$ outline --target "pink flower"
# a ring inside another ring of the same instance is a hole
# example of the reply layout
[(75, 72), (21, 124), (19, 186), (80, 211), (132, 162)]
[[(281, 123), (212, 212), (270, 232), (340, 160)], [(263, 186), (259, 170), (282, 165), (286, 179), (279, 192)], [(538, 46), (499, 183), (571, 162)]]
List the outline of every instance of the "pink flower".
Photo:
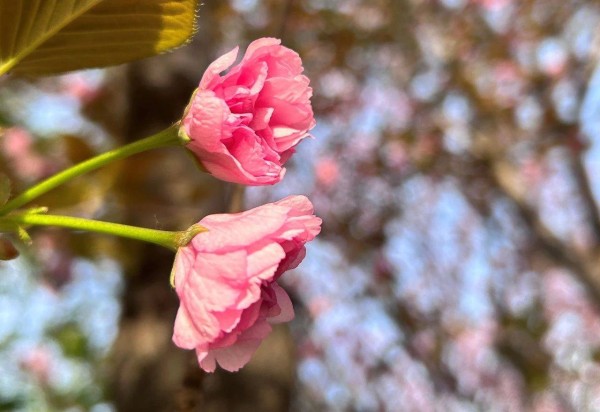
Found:
[(173, 269), (175, 288), (180, 300), (180, 305), (175, 322), (173, 340), (176, 345), (185, 349), (195, 349), (201, 368), (208, 372), (215, 371), (217, 361), (221, 367), (229, 371), (236, 371), (247, 363), (262, 341), (271, 331), (270, 323), (279, 323), (291, 320), (294, 314), (290, 298), (276, 281), (284, 272), (297, 266), (305, 256), (305, 243), (313, 239), (320, 231), (321, 219), (314, 216), (312, 203), (305, 196), (291, 196), (277, 202), (264, 205), (242, 213), (209, 215), (198, 223), (209, 230), (195, 236), (191, 242), (178, 250)]
[(310, 100), (312, 93), (308, 78), (301, 74), (303, 70), (301, 59), (297, 53), (280, 45), (280, 40), (272, 38), (262, 38), (251, 43), (240, 63), (234, 66), (225, 75), (219, 75), (235, 62), (238, 52), (236, 48), (214, 61), (205, 72), (197, 90), (192, 98), (182, 122), (181, 133), (190, 140), (187, 146), (207, 171), (222, 180), (249, 185), (262, 185), (275, 184), (281, 180), (285, 172), (283, 165), (294, 152), (294, 148), (308, 133), (315, 123)]

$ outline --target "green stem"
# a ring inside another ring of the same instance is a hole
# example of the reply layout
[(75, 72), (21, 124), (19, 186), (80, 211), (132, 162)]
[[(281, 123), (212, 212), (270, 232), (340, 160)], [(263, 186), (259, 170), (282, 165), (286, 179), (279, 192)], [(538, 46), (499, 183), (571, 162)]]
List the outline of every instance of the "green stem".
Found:
[(26, 204), (53, 189), (65, 183), (70, 180), (103, 166), (113, 161), (125, 158), (138, 153), (152, 149), (167, 146), (180, 144), (182, 142), (178, 136), (179, 124), (176, 124), (154, 135), (99, 155), (69, 168), (52, 176), (28, 189), (24, 192), (17, 196), (0, 208), (0, 216), (4, 215)]
[(13, 214), (0, 218), (0, 224), (11, 224), (16, 227), (25, 226), (55, 226), (112, 235), (153, 243), (170, 249), (175, 251), (187, 239), (191, 237), (188, 233), (190, 231), (176, 232), (150, 229), (120, 224), (66, 216), (51, 215), (28, 213), (22, 214)]

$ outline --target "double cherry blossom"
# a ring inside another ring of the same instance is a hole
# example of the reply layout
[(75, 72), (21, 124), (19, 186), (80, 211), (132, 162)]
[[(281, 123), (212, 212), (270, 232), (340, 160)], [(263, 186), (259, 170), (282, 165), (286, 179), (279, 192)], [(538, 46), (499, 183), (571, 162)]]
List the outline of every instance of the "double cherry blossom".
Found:
[(233, 66), (238, 53), (238, 47), (215, 60), (205, 72), (184, 116), (180, 132), (184, 139), (189, 139), (187, 147), (207, 171), (221, 180), (248, 185), (269, 185), (277, 183), (283, 178), (285, 171), (284, 164), (295, 151), (295, 146), (308, 135), (308, 131), (314, 127), (315, 122), (310, 100), (312, 93), (308, 78), (302, 74), (303, 70), (301, 59), (296, 52), (280, 45), (280, 40), (272, 38), (262, 38), (251, 43), (240, 63)]
[[(295, 316), (290, 298), (277, 282), (284, 272), (297, 266), (305, 256), (305, 244), (315, 238), (320, 231), (321, 220), (314, 215), (312, 203), (305, 196), (292, 196), (237, 214), (219, 214), (205, 217), (197, 224), (208, 231), (196, 235), (187, 245), (179, 248), (173, 269), (174, 285), (180, 301), (174, 328), (173, 341), (178, 347), (195, 350), (201, 368), (208, 372), (215, 371), (217, 364), (229, 371), (236, 371), (247, 363), (262, 341), (271, 332), (271, 324), (289, 321)], [(233, 66), (238, 52), (237, 48), (220, 57), (208, 67), (186, 110), (179, 133), (202, 167), (217, 178), (230, 182), (252, 185), (275, 184), (283, 178), (285, 171), (283, 166), (293, 153), (297, 144), (308, 135), (315, 122), (310, 100), (312, 93), (298, 53), (280, 45), (279, 39), (263, 38), (251, 43), (240, 63)]]

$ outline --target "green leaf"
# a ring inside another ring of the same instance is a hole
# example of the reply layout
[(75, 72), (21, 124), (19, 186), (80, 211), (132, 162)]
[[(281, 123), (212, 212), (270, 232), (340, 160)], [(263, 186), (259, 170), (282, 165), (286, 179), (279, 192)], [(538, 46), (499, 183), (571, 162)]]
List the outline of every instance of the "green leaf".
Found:
[(5, 174), (1, 173), (0, 174), (0, 206), (3, 206), (8, 200), (10, 196), (11, 187), (11, 183), (9, 179)]
[(45, 75), (86, 68), (108, 66), (158, 54), (185, 43), (193, 33), (197, 0), (0, 0), (0, 75), (10, 72), (27, 75)]

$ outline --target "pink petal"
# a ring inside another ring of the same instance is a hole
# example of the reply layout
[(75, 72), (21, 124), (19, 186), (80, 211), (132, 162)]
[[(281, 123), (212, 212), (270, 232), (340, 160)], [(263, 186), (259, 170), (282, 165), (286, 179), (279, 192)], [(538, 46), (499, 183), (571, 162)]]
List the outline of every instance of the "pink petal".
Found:
[(196, 352), (198, 361), (201, 368), (206, 372), (213, 373), (216, 369), (216, 360), (214, 354), (205, 350), (196, 349)]
[(270, 120), (274, 110), (273, 108), (256, 108), (253, 119), (249, 126), (256, 130), (261, 130), (267, 128), (269, 125)]
[(187, 248), (179, 248), (176, 254), (174, 264), (173, 270), (174, 278), (174, 282), (176, 290), (179, 290), (185, 282), (189, 274), (192, 270), (194, 262), (195, 256), (193, 249)]
[(293, 216), (312, 215), (314, 211), (314, 208), (311, 202), (306, 196), (300, 195), (292, 195), (278, 201), (274, 202), (274, 204), (290, 208), (289, 216)]
[(245, 332), (234, 345), (226, 348), (217, 349), (210, 351), (222, 368), (231, 372), (235, 372), (248, 363), (254, 353), (258, 348), (261, 342), (271, 331), (271, 327), (265, 322), (261, 322)]
[(285, 258), (285, 253), (280, 245), (276, 243), (267, 243), (260, 246), (260, 249), (253, 251), (249, 254), (247, 264), (248, 262), (247, 270), (250, 275), (267, 281), (273, 277), (280, 261)]
[(192, 349), (196, 347), (200, 344), (211, 342), (220, 333), (218, 323), (215, 319), (206, 312), (190, 314), (185, 305), (181, 305), (178, 310), (174, 327), (173, 342), (178, 346), (184, 349)]
[(274, 151), (266, 151), (260, 140), (250, 128), (238, 128), (232, 139), (232, 143), (227, 147), (232, 156), (238, 161), (245, 171), (255, 176), (278, 176), (281, 171), (281, 167), (278, 163), (279, 157)]
[(227, 333), (231, 332), (239, 323), (242, 315), (243, 309), (227, 309), (227, 310), (219, 312), (214, 313), (215, 318), (219, 321), (219, 326), (221, 330)]
[(283, 288), (282, 288), (276, 283), (272, 283), (271, 287), (275, 292), (277, 300), (277, 304), (280, 309), (279, 315), (268, 318), (269, 322), (273, 324), (282, 323), (290, 321), (294, 318), (294, 311), (292, 303), (290, 298)]
[(231, 113), (225, 102), (221, 99), (215, 96), (214, 92), (210, 91), (199, 91), (195, 96), (187, 116), (183, 119), (183, 125), (186, 135), (194, 137), (188, 145), (192, 151), (199, 150), (208, 154), (215, 152), (220, 153), (227, 153), (222, 141), (231, 137), (232, 133), (232, 128), (228, 125), (227, 120)]
[(217, 252), (233, 250), (237, 248), (246, 248), (268, 237), (282, 228), (287, 219), (288, 208), (272, 204), (268, 204), (239, 214), (219, 214), (207, 216), (198, 223), (210, 230), (195, 237), (192, 242), (196, 250)]
[(253, 41), (249, 45), (243, 58), (243, 61), (249, 60), (258, 56), (255, 56), (260, 53), (261, 49), (270, 48), (268, 47), (280, 45), (281, 40), (276, 38), (271, 38), (265, 37), (267, 38), (261, 38)]
[(214, 81), (217, 80), (218, 82), (219, 74), (229, 68), (236, 60), (239, 48), (237, 46), (229, 52), (223, 55), (210, 64), (206, 70), (200, 82), (199, 88), (204, 89), (208, 89), (214, 86)]
[(287, 254), (285, 259), (281, 261), (280, 265), (276, 273), (276, 278), (278, 278), (285, 272), (289, 270), (294, 269), (299, 265), (304, 258), (306, 253), (305, 247), (301, 246), (300, 248), (296, 248), (292, 250)]

